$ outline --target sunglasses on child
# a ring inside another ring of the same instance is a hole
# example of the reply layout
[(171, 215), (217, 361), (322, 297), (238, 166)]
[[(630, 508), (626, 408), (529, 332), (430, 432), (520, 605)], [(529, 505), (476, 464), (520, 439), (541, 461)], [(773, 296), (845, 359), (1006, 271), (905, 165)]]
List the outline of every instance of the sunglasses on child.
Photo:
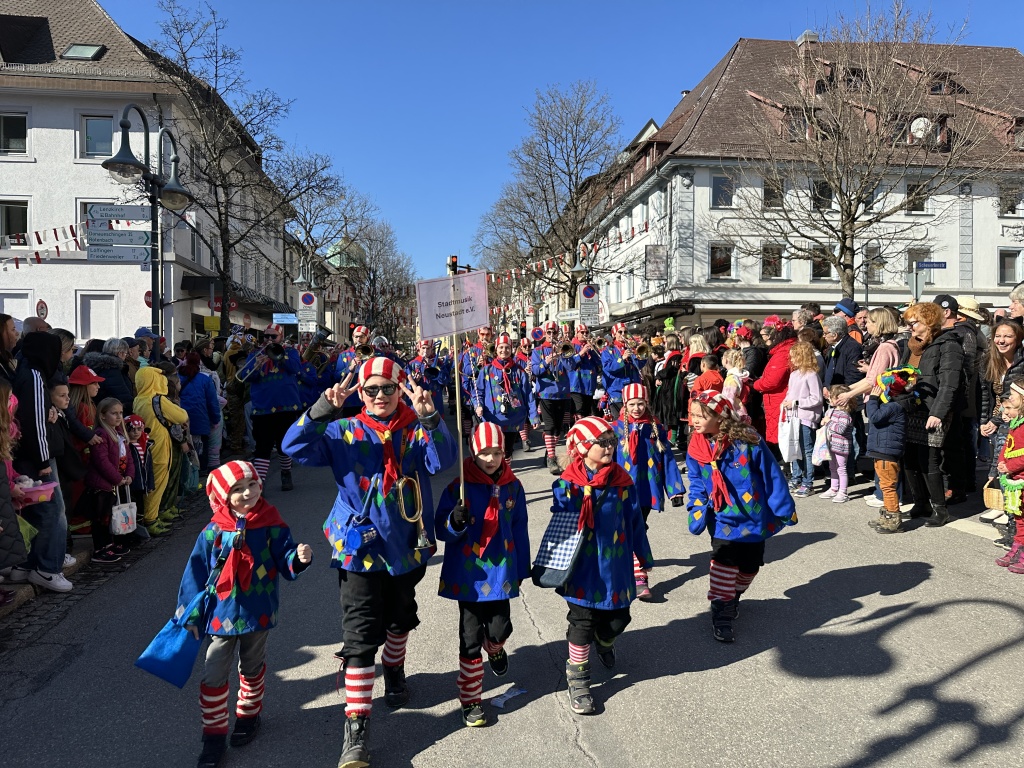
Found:
[(607, 448), (614, 447), (618, 439), (612, 435), (607, 435), (591, 442), (591, 445), (595, 445), (602, 448)]
[(372, 399), (377, 397), (380, 392), (389, 397), (395, 394), (398, 389), (398, 384), (386, 384), (388, 385), (376, 386), (367, 386), (363, 387), (363, 392)]

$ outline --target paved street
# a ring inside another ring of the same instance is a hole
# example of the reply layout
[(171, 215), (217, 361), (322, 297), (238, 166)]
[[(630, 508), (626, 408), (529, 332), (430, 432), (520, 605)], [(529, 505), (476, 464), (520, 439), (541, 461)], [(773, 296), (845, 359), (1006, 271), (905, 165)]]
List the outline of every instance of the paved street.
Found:
[[(565, 694), (565, 603), (553, 593), (529, 586), (514, 604), (510, 678), (499, 681), (487, 672), (485, 697), (501, 694), (514, 683), (527, 692), (510, 700), (489, 729), (464, 729), (456, 705), (457, 613), (454, 604), (435, 595), (440, 557), (434, 558), (420, 592), (422, 625), (412, 637), (407, 665), (414, 699), (405, 710), (388, 712), (378, 676), (369, 740), (375, 767), (649, 765), (680, 766), (979, 766), (1016, 764), (1024, 746), (1020, 726), (1024, 704), (1017, 678), (1024, 663), (1024, 580), (992, 565), (999, 550), (963, 525), (881, 538), (864, 525), (873, 513), (859, 498), (842, 506), (814, 498), (799, 501), (801, 523), (768, 543), (768, 562), (741, 606), (737, 643), (723, 646), (712, 640), (706, 598), (709, 557), (706, 539), (689, 535), (682, 510), (651, 516), (651, 538), (657, 559), (653, 604), (634, 603), (633, 622), (619, 642), (619, 664), (613, 675), (596, 664), (597, 717), (571, 716)], [(41, 640), (0, 655), (4, 768), (28, 766), (191, 766), (199, 752), (198, 671), (183, 692), (132, 667), (132, 662), (170, 615), (185, 558), (206, 518), (199, 513), (167, 542), (78, 602)], [(283, 583), (281, 625), (272, 633), (264, 728), (254, 745), (230, 752), (225, 765), (335, 767), (340, 750), (343, 703), (334, 651), (340, 643), (337, 585), (320, 528), (333, 495), (329, 471), (297, 469), (294, 493), (271, 492), (298, 540), (314, 544), (315, 565), (295, 583)], [(531, 538), (536, 547), (547, 518), (550, 478), (538, 450), (514, 462), (531, 500)], [(8, 637), (17, 614), (0, 621), (0, 639)], [(435, 493), (454, 473), (436, 481)]]

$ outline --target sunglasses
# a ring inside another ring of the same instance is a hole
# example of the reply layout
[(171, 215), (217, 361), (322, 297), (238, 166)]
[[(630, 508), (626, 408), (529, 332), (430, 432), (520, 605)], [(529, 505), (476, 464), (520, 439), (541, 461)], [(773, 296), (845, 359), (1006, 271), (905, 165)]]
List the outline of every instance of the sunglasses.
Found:
[(617, 438), (611, 435), (609, 436), (603, 437), (592, 442), (592, 444), (602, 448), (607, 448), (614, 447), (617, 442)]
[(379, 393), (383, 392), (384, 395), (389, 397), (395, 394), (398, 389), (398, 384), (388, 384), (381, 386), (369, 386), (363, 387), (363, 392), (372, 399), (376, 398)]

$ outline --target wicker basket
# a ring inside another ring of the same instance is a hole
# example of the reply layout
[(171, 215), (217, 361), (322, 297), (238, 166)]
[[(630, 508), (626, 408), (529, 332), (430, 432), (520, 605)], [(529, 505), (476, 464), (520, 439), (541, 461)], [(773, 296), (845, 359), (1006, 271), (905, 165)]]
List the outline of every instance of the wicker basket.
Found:
[(1004, 511), (1004, 499), (1003, 494), (997, 479), (990, 479), (985, 485), (983, 489), (983, 501), (987, 508), (993, 510)]

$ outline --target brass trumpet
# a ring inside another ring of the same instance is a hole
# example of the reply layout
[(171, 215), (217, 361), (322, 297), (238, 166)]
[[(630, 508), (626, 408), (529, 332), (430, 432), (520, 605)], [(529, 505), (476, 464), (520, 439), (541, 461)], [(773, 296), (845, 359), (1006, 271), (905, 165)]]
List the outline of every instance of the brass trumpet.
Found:
[[(431, 549), (434, 545), (429, 538), (422, 520), (423, 501), (420, 486), (415, 477), (403, 476), (396, 482), (395, 487), (397, 494), (400, 517), (407, 522), (416, 523), (417, 539), (414, 549), (423, 550)], [(410, 516), (405, 505), (404, 492), (407, 486), (411, 486), (411, 491), (414, 497), (416, 509)]]
[(561, 357), (566, 358), (570, 358), (575, 356), (576, 352), (575, 348), (572, 343), (568, 342), (564, 342), (560, 347), (559, 353)]
[(278, 343), (267, 343), (258, 349), (251, 365), (243, 364), (238, 370), (235, 375), (236, 380), (241, 383), (246, 383), (253, 374), (262, 368), (267, 361), (280, 362), (286, 353), (284, 346)]
[(355, 347), (355, 354), (357, 362), (363, 362), (375, 355), (375, 349), (369, 344), (362, 344)]
[(629, 342), (629, 349), (637, 359), (646, 361), (650, 354), (650, 349), (648, 345), (644, 343)]
[(603, 350), (607, 343), (606, 339), (599, 336), (588, 341), (594, 350), (599, 352)]

